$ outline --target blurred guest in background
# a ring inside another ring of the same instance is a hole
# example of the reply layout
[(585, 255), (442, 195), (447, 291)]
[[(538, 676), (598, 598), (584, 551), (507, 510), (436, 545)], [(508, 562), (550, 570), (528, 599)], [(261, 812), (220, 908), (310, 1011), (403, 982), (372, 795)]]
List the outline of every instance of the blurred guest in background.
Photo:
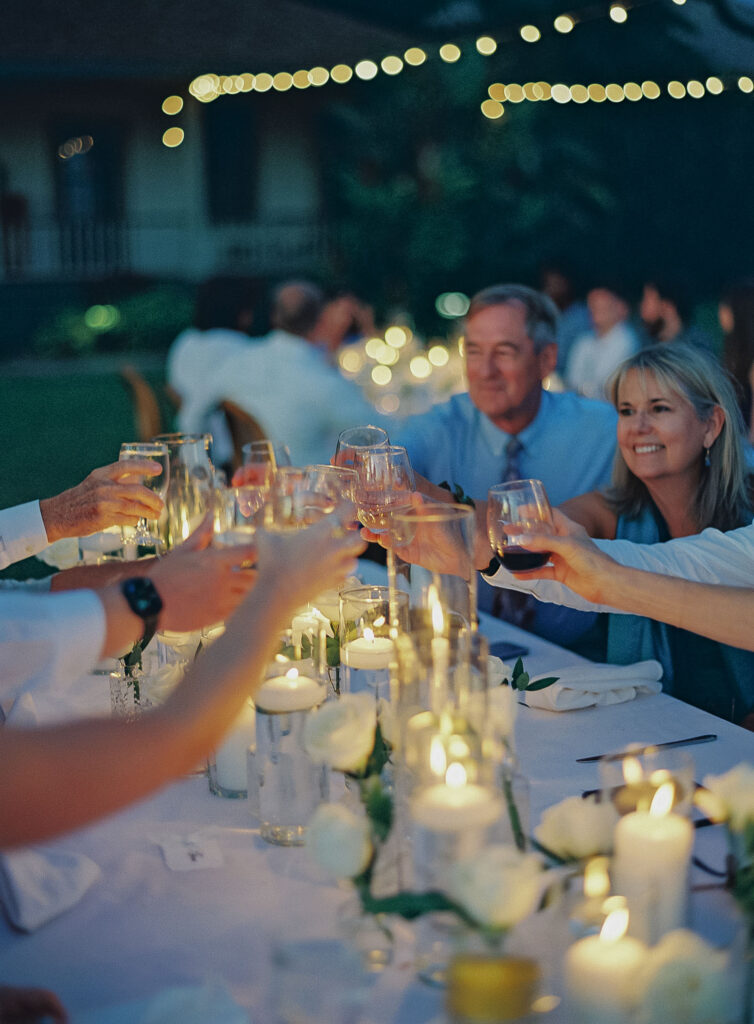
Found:
[(718, 313), (720, 325), (725, 334), (723, 353), (724, 364), (735, 380), (739, 389), (739, 402), (749, 441), (754, 445), (754, 279), (750, 279), (729, 288), (724, 294), (720, 303)]
[(357, 385), (342, 376), (319, 346), (316, 331), (325, 303), (320, 288), (309, 281), (288, 281), (274, 290), (270, 317), (272, 330), (256, 343), (240, 349), (207, 374), (201, 394), (180, 410), (179, 423), (184, 431), (197, 430), (209, 412), (225, 400), (233, 401), (258, 421), (268, 437), (286, 443), (290, 448), (294, 464), (327, 463), (333, 454), (340, 431), (355, 424), (375, 422), (376, 414)]
[(335, 362), (338, 350), (341, 346), (353, 343), (375, 335), (374, 311), (371, 306), (359, 300), (357, 296), (350, 292), (341, 294), (325, 303), (313, 331), (316, 342), (328, 355), (331, 362)]
[(168, 353), (166, 370), (167, 382), (179, 407), (179, 423), (183, 431), (199, 433), (210, 432), (214, 437), (214, 459), (219, 466), (228, 462), (232, 454), (232, 444), (223, 416), (211, 408), (200, 418), (191, 417), (191, 427), (186, 426), (184, 408), (190, 410), (201, 401), (207, 380), (225, 360), (244, 350), (249, 345), (249, 333), (253, 323), (255, 303), (254, 287), (250, 278), (237, 276), (219, 276), (210, 278), (201, 285), (198, 292), (193, 326), (182, 331), (174, 341)]
[(572, 277), (559, 263), (545, 263), (540, 270), (540, 290), (554, 302), (559, 312), (556, 335), (558, 348), (557, 371), (562, 376), (565, 371), (571, 349), (577, 338), (591, 330), (592, 322), (586, 303), (581, 299), (576, 298)]
[(702, 330), (690, 324), (691, 306), (687, 291), (683, 283), (666, 276), (653, 276), (644, 285), (639, 307), (640, 316), (651, 343), (660, 342), (682, 342), (699, 346), (708, 349), (712, 349), (712, 341)]
[(587, 295), (587, 304), (594, 328), (576, 340), (571, 351), (566, 368), (566, 379), (568, 386), (585, 396), (604, 399), (606, 382), (618, 365), (637, 351), (639, 345), (637, 336), (629, 323), (630, 306), (621, 288), (617, 285), (605, 283), (591, 289)]

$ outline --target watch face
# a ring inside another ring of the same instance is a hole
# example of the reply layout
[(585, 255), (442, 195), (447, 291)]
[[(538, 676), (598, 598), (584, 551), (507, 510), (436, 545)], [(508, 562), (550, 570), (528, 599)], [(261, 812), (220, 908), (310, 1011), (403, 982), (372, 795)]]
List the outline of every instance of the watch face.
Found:
[(125, 597), (134, 613), (143, 618), (157, 616), (162, 608), (162, 602), (151, 580), (141, 577), (137, 577), (125, 581), (122, 588)]

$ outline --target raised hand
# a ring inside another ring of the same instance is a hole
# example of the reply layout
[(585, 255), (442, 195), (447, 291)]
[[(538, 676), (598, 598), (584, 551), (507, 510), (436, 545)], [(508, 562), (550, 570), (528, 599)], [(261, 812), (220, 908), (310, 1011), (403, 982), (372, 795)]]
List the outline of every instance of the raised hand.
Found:
[(140, 519), (158, 519), (164, 506), (162, 499), (139, 481), (144, 477), (162, 472), (162, 466), (148, 459), (127, 461), (118, 462), (95, 469), (78, 485), (51, 498), (40, 501), (40, 508), (48, 539), (51, 543), (64, 537), (86, 536), (115, 525), (136, 525)]

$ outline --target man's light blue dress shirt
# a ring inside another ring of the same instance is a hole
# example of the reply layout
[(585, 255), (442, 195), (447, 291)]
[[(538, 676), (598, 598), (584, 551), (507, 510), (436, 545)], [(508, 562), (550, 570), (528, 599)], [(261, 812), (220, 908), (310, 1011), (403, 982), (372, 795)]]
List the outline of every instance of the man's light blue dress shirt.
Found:
[[(542, 480), (552, 504), (557, 505), (577, 495), (602, 487), (609, 483), (616, 442), (617, 415), (612, 406), (568, 392), (549, 392), (543, 390), (539, 412), (533, 421), (517, 435), (523, 447), (517, 458), (523, 477)], [(506, 464), (505, 447), (512, 436), (494, 425), (489, 418), (474, 406), (468, 394), (464, 392), (425, 413), (408, 419), (399, 431), (391, 431), (391, 441), (406, 446), (415, 471), (437, 484), (444, 481), (461, 486), (465, 493), (475, 499), (485, 499), (490, 487), (501, 482)], [(570, 643), (587, 624), (542, 605), (538, 608), (533, 630), (556, 642)], [(479, 589), (480, 608), (491, 608), (493, 589), (482, 578)]]

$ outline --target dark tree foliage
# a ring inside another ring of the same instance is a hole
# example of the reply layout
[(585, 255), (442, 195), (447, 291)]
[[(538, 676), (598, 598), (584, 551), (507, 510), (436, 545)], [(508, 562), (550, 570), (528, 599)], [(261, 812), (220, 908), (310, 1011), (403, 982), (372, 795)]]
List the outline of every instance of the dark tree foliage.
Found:
[[(479, 110), (490, 82), (616, 82), (699, 78), (722, 71), (680, 42), (677, 7), (659, 2), (635, 9), (624, 26), (602, 18), (580, 24), (569, 36), (560, 36), (547, 27), (564, 7), (547, 3), (532, 5), (479, 4), (483, 17), (471, 35), (445, 33), (465, 51), (459, 64), (446, 65), (436, 57), (436, 42), (426, 47), (432, 55), (423, 67), (351, 85), (327, 111), (323, 125), (327, 212), (341, 226), (334, 283), (354, 286), (383, 309), (399, 303), (411, 309), (422, 327), (432, 328), (434, 296), (445, 290), (472, 291), (504, 278), (536, 282), (538, 268), (545, 260), (566, 263), (584, 285), (607, 273), (637, 290), (645, 276), (670, 271), (685, 278), (699, 301), (714, 295), (725, 281), (751, 269), (750, 243), (754, 226), (749, 184), (754, 154), (754, 134), (746, 129), (754, 114), (754, 98), (732, 89), (722, 95), (676, 101), (667, 96), (635, 103), (507, 103), (499, 121), (485, 119)], [(543, 27), (543, 39), (535, 45), (524, 44), (512, 31), (493, 57), (478, 56), (472, 44), (487, 15), (490, 34), (515, 30), (528, 6), (528, 18)]]

